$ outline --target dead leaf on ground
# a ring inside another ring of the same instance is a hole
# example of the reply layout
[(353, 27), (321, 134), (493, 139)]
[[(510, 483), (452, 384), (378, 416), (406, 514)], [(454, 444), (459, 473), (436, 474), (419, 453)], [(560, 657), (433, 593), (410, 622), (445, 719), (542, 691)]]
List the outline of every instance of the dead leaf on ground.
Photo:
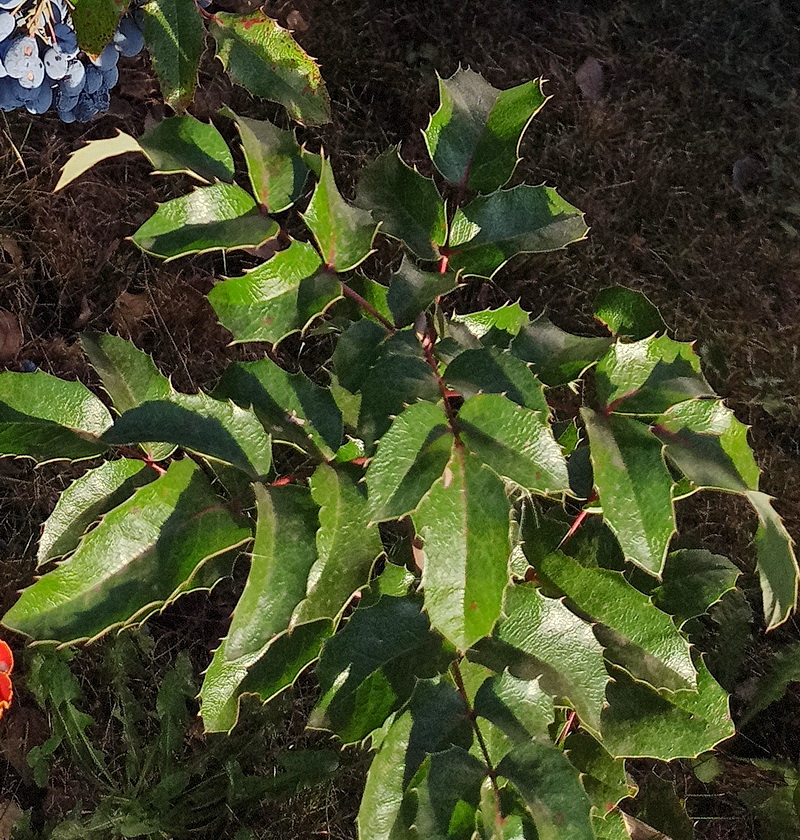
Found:
[[(33, 747), (42, 745), (51, 734), (45, 715), (36, 708), (19, 705), (13, 708), (3, 719), (3, 729), (0, 738), (0, 755), (16, 772), (26, 785), (32, 783), (32, 771), (27, 761), (28, 754)], [(0, 831), (0, 840), (3, 839)]]
[(15, 826), (24, 813), (18, 804), (12, 800), (0, 800), (0, 840), (10, 840)]
[(133, 337), (141, 332), (143, 320), (150, 314), (150, 305), (146, 294), (135, 294), (124, 291), (118, 295), (115, 302), (113, 322), (117, 328), (126, 330), (129, 335)]
[(21, 327), (18, 318), (11, 313), (5, 310), (0, 310), (0, 363), (8, 363), (16, 358), (23, 344), (23, 336)]
[(603, 67), (597, 59), (593, 57), (588, 57), (582, 64), (575, 73), (575, 80), (580, 90), (583, 97), (588, 101), (594, 103), (598, 102), (602, 98), (605, 87), (605, 75)]
[(286, 20), (287, 28), (292, 31), (304, 32), (308, 30), (309, 26), (305, 19), (299, 11), (293, 9), (287, 16)]
[(631, 839), (632, 840), (672, 840), (667, 835), (655, 829), (638, 819), (622, 812), (622, 816), (625, 827)]

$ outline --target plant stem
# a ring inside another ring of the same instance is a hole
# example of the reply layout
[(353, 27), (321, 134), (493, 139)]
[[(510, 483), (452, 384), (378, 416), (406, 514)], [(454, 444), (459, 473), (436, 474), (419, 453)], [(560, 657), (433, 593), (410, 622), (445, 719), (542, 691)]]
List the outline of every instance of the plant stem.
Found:
[(393, 324), (376, 310), (375, 307), (354, 290), (343, 282), (341, 284), (344, 295), (350, 298), (382, 324), (389, 332), (393, 333), (398, 330)]

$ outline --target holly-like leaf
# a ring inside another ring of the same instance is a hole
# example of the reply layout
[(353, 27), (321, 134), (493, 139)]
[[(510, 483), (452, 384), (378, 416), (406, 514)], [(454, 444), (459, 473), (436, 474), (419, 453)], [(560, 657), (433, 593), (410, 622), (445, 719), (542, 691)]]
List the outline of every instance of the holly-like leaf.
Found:
[(523, 743), (536, 738), (547, 737), (548, 729), (555, 717), (555, 710), (552, 697), (541, 688), (539, 681), (535, 679), (528, 680), (518, 679), (505, 670), (502, 674), (490, 677), (482, 683), (476, 694), (473, 706), (476, 714), (490, 721), (501, 730), (514, 743)]
[(440, 249), (447, 240), (447, 222), (444, 202), (433, 180), (422, 176), (417, 170), (406, 165), (400, 156), (398, 148), (391, 148), (363, 170), (358, 183), (356, 205), (371, 212), (374, 219), (382, 223), (381, 232), (401, 241), (421, 259), (431, 261), (439, 259)]
[(463, 270), (464, 275), (491, 278), (510, 258), (522, 253), (540, 253), (561, 249), (584, 238), (588, 230), (582, 213), (559, 196), (555, 190), (541, 186), (521, 185), (508, 190), (499, 190), (486, 196), (480, 196), (457, 210), (452, 222), (448, 246), (450, 269)]
[(302, 154), (302, 150), (291, 131), (280, 129), (268, 121), (243, 118), (225, 106), (220, 112), (235, 122), (240, 136), (251, 185), (257, 202), (271, 213), (279, 213), (291, 207), (301, 195), (309, 173), (309, 168)]
[(534, 741), (516, 746), (498, 765), (497, 772), (500, 776), (507, 778), (519, 791), (535, 824), (539, 840), (595, 840), (590, 818), (590, 802), (581, 785), (578, 772), (558, 747)]
[(408, 258), (404, 257), (400, 267), (391, 277), (387, 300), (395, 325), (403, 327), (414, 323), (419, 314), (423, 312), (439, 297), (452, 291), (457, 286), (454, 273), (432, 273), (419, 270)]
[(540, 412), (545, 419), (549, 416), (549, 407), (546, 401), (542, 384), (523, 361), (507, 353), (492, 347), (477, 349), (468, 349), (458, 355), (448, 366), (445, 372), (447, 383), (467, 399), (480, 393), (503, 394), (509, 400), (531, 410)]
[(663, 583), (653, 592), (653, 600), (658, 608), (672, 615), (679, 624), (704, 614), (729, 591), (734, 589), (740, 570), (727, 558), (702, 549), (683, 549), (669, 553), (663, 572)]
[(672, 479), (663, 459), (661, 444), (642, 423), (632, 418), (613, 415), (605, 416), (585, 408), (581, 412), (588, 433), (594, 478), (605, 521), (617, 537), (626, 558), (652, 574), (660, 575), (665, 561), (669, 543), (676, 529), (671, 490)]
[(197, 83), (200, 59), (204, 48), (205, 29), (199, 8), (193, 0), (151, 0), (143, 8), (144, 20), (143, 24), (145, 39), (161, 89), (164, 100), (177, 111), (182, 111), (192, 100)]
[(417, 679), (427, 679), (446, 671), (452, 657), (443, 649), (441, 637), (431, 631), (427, 618), (416, 601), (403, 597), (398, 598), (384, 596), (373, 606), (356, 609), (343, 630), (325, 644), (316, 673), (323, 693), (310, 717), (309, 726), (333, 730), (346, 744), (361, 741), (377, 728), (411, 696)]
[(295, 121), (308, 125), (316, 125), (330, 121), (330, 100), (318, 66), (295, 41), (290, 32), (259, 10), (239, 15), (217, 11), (210, 20), (209, 29), (216, 43), (217, 55), (233, 80), (248, 89), (252, 94), (282, 104)]
[(309, 205), (302, 217), (314, 236), (325, 264), (330, 270), (341, 273), (355, 268), (370, 254), (377, 227), (369, 212), (349, 204), (341, 196), (336, 185), (330, 161), (324, 157), (320, 177)]
[(585, 370), (597, 362), (606, 352), (612, 344), (611, 339), (578, 336), (562, 331), (543, 314), (522, 328), (510, 347), (512, 354), (530, 364), (533, 371), (544, 384), (553, 387), (560, 386), (579, 379)]
[(145, 131), (138, 141), (142, 151), (149, 159), (156, 173), (163, 174), (185, 173), (207, 183), (218, 181), (231, 181), (234, 174), (234, 162), (230, 151), (223, 137), (212, 124), (202, 122), (191, 115), (185, 114), (164, 119)]
[(364, 318), (349, 325), (340, 336), (333, 354), (332, 359), (339, 385), (354, 393), (360, 391), (369, 370), (381, 353), (381, 346), (388, 335), (386, 328), (371, 320)]
[(539, 79), (502, 91), (495, 88), (471, 69), (460, 69), (448, 79), (439, 79), (440, 105), (423, 133), (429, 153), (437, 169), (450, 183), (481, 192), (490, 192), (509, 182), (519, 160), (518, 151), (522, 136), (533, 117), (546, 102)]
[(126, 0), (74, 0), (70, 12), (72, 21), (78, 41), (78, 46), (91, 55), (99, 55), (105, 46), (110, 42), (120, 20), (129, 5)]
[(640, 667), (648, 672), (649, 660), (654, 659), (669, 672), (666, 677), (673, 689), (695, 689), (696, 676), (688, 642), (677, 629), (670, 616), (658, 609), (648, 597), (631, 586), (621, 573), (601, 568), (586, 568), (573, 559), (560, 552), (554, 552), (541, 559), (538, 569), (550, 581), (557, 586), (580, 611), (614, 631), (619, 636), (614, 641), (614, 647), (622, 648), (624, 661), (620, 663), (634, 672), (638, 678)]
[(614, 336), (624, 336), (635, 340), (643, 339), (666, 330), (666, 326), (658, 310), (642, 293), (619, 286), (601, 290), (595, 300), (594, 317), (607, 327)]
[(619, 757), (648, 757), (668, 761), (680, 757), (695, 757), (735, 734), (728, 707), (728, 696), (713, 678), (699, 656), (697, 660), (697, 691), (658, 692), (642, 683), (635, 681), (622, 671), (615, 669), (607, 690), (608, 704), (602, 715), (602, 727), (603, 744), (612, 755)]
[(453, 445), (451, 458), (443, 473), (423, 500), (413, 517), (417, 530), (424, 542), (425, 561), (422, 580), (426, 608), (433, 626), (460, 650), (465, 651), (481, 638), (490, 634), (501, 612), (503, 594), (509, 578), (508, 565), (510, 552), (509, 529), (509, 504), (502, 482), (459, 445)]
[(109, 158), (123, 154), (143, 151), (137, 139), (117, 129), (117, 136), (89, 141), (77, 150), (71, 152), (67, 162), (62, 169), (59, 179), (53, 190), (54, 193), (58, 192), (98, 163)]
[(443, 408), (430, 402), (421, 401), (407, 408), (399, 414), (379, 443), (376, 455), (371, 461), (366, 474), (366, 481), (371, 518), (375, 521), (393, 520), (413, 512), (437, 479), (441, 477), (450, 458), (453, 438)]
[(252, 408), (275, 440), (291, 444), (305, 451), (316, 448), (328, 459), (340, 448), (343, 435), (342, 415), (329, 391), (313, 382), (301, 372), (290, 374), (269, 359), (263, 359), (255, 362), (230, 364), (226, 369), (214, 393), (215, 397), (232, 400), (242, 407)]
[(458, 422), (460, 433), (468, 449), (497, 474), (514, 482), (529, 491), (543, 494), (569, 492), (569, 482), (566, 461), (553, 435), (546, 416), (538, 411), (532, 411), (514, 403), (501, 394), (480, 394), (467, 400), (459, 411)]
[(660, 414), (677, 403), (697, 397), (710, 397), (715, 395), (702, 374), (699, 359), (690, 343), (677, 342), (664, 335), (629, 343), (617, 341), (596, 367), (596, 389), (598, 398), (604, 407), (617, 413), (634, 414)]
[(199, 467), (188, 458), (171, 464), (164, 475), (137, 490), (128, 500), (108, 513), (97, 526), (85, 536), (71, 557), (25, 590), (3, 619), (5, 626), (37, 639), (69, 642), (96, 637), (121, 624), (134, 621), (193, 587), (193, 578), (206, 560), (233, 549), (249, 539), (251, 531), (235, 520), (220, 498), (215, 495)]
[(112, 422), (111, 415), (101, 401), (79, 382), (66, 381), (37, 370), (33, 374), (10, 372), (0, 373), (0, 454), (29, 457), (41, 464), (57, 460), (78, 460), (93, 457), (104, 452), (108, 447), (99, 439)]
[(70, 553), (76, 548), (88, 528), (105, 514), (130, 497), (137, 488), (155, 479), (157, 474), (142, 461), (127, 459), (106, 462), (75, 480), (61, 495), (52, 513), (45, 522), (37, 553), (37, 561), (39, 566)]
[(504, 616), (495, 633), (495, 638), (485, 651), (481, 648), (480, 659), (499, 671), (507, 668), (515, 676), (521, 679), (539, 678), (540, 686), (554, 697), (565, 697), (576, 711), (583, 724), (592, 731), (598, 731), (608, 677), (604, 664), (602, 648), (593, 635), (590, 625), (578, 618), (559, 600), (543, 597), (535, 587), (528, 585), (515, 585), (506, 592)]
[(235, 184), (220, 182), (210, 186), (197, 188), (191, 193), (160, 204), (157, 210), (131, 237), (132, 241), (145, 252), (166, 259), (192, 254), (220, 250), (225, 251), (256, 247), (279, 234), (279, 225), (272, 219), (260, 214), (252, 197)]
[(253, 412), (228, 402), (217, 400), (201, 392), (193, 395), (175, 393), (167, 400), (151, 401), (129, 410), (119, 417), (104, 436), (105, 441), (117, 444), (132, 444), (152, 440), (169, 443), (236, 467), (254, 479), (266, 476), (271, 467), (271, 439)]
[(753, 687), (748, 686), (748, 699), (745, 712), (742, 716), (739, 725), (744, 726), (755, 717), (774, 703), (780, 701), (785, 695), (790, 684), (800, 682), (800, 644), (795, 642), (784, 646), (775, 651), (765, 664), (765, 672), (757, 677)]
[(506, 346), (530, 320), (529, 313), (523, 310), (518, 302), (501, 305), (496, 309), (490, 309), (462, 314), (454, 314), (452, 321), (464, 325), (472, 335), (481, 340), (482, 344), (486, 346)]

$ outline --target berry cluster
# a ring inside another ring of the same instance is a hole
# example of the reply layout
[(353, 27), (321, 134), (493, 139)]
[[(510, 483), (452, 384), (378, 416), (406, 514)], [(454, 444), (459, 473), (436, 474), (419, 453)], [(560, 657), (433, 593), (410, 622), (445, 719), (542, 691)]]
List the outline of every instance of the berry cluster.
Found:
[(134, 56), (144, 47), (143, 35), (135, 12), (122, 18), (113, 39), (97, 57), (80, 52), (67, 0), (0, 0), (0, 110), (9, 111), (23, 107), (33, 114), (41, 114), (53, 108), (64, 122), (87, 121), (108, 109), (110, 102), (110, 91), (118, 81), (117, 61), (120, 55)]

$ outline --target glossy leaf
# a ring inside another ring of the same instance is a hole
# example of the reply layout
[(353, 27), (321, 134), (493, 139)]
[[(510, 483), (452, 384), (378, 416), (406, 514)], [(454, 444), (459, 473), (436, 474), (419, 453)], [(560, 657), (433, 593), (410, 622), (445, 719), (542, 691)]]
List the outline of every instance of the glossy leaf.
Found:
[(669, 671), (676, 688), (693, 689), (697, 683), (688, 641), (680, 634), (670, 616), (658, 609), (648, 597), (632, 587), (620, 572), (599, 568), (587, 568), (560, 552), (554, 552), (541, 559), (537, 568), (547, 579), (557, 586), (580, 611), (614, 631), (622, 639), (615, 643), (623, 648), (626, 658), (623, 663), (627, 668), (653, 657)]
[(75, 0), (70, 9), (72, 21), (78, 41), (78, 46), (89, 54), (98, 56), (111, 40), (121, 17), (128, 7), (128, 3), (124, 0)]
[[(339, 337), (332, 358), (339, 384), (355, 394), (360, 391), (370, 368), (375, 362), (382, 351), (382, 345), (388, 334), (386, 328), (371, 320), (364, 318), (349, 325)], [(408, 340), (405, 335), (402, 340)]]
[(462, 314), (454, 314), (453, 319), (456, 323), (464, 325), (472, 335), (479, 339), (486, 345), (493, 345), (499, 343), (490, 339), (504, 333), (502, 341), (503, 347), (507, 345), (511, 338), (517, 335), (523, 327), (529, 323), (530, 319), (529, 313), (522, 309), (518, 301), (495, 308)]
[(60, 496), (52, 513), (45, 522), (37, 553), (37, 562), (39, 566), (70, 553), (76, 548), (87, 529), (104, 515), (130, 497), (137, 488), (156, 478), (156, 473), (142, 461), (127, 459), (106, 462), (75, 480)]
[(224, 251), (256, 247), (278, 235), (279, 227), (275, 221), (259, 213), (252, 197), (237, 185), (220, 182), (210, 186), (196, 188), (192, 193), (162, 203), (156, 211), (132, 236), (132, 241), (145, 252), (166, 259), (192, 254), (220, 250)]
[(206, 560), (241, 545), (250, 537), (250, 530), (237, 523), (220, 498), (216, 496), (199, 468), (189, 458), (172, 463), (164, 475), (137, 490), (131, 498), (107, 514), (96, 528), (89, 532), (69, 559), (28, 587), (2, 620), (6, 626), (36, 639), (70, 642), (97, 636), (120, 624), (134, 621), (142, 614), (149, 614), (154, 606), (171, 600), (192, 587), (192, 579)]
[(379, 442), (377, 452), (369, 465), (366, 475), (370, 515), (374, 521), (397, 519), (415, 510), (424, 496), (442, 475), (450, 458), (453, 438), (443, 408), (430, 402), (421, 401), (403, 410)]
[(240, 136), (251, 185), (257, 202), (272, 213), (279, 213), (291, 207), (301, 195), (310, 171), (292, 131), (280, 129), (268, 121), (241, 117), (225, 106), (220, 112), (235, 122)]
[(397, 148), (390, 148), (362, 171), (358, 183), (356, 205), (371, 212), (375, 221), (381, 222), (381, 232), (400, 240), (421, 259), (431, 261), (439, 259), (440, 249), (447, 240), (447, 222), (444, 202), (433, 180), (425, 177), (404, 163)]
[(178, 112), (191, 102), (197, 84), (199, 65), (204, 45), (205, 30), (199, 9), (193, 0), (151, 0), (143, 7), (145, 39), (161, 89), (165, 101)]
[(384, 596), (373, 606), (356, 609), (342, 631), (326, 643), (316, 671), (322, 695), (310, 717), (309, 726), (333, 730), (346, 744), (360, 741), (376, 729), (411, 696), (417, 680), (433, 677), (447, 670), (451, 657), (443, 648), (441, 638), (431, 631), (427, 617), (420, 610), (420, 604), (411, 599)]
[(212, 289), (208, 297), (220, 321), (234, 335), (234, 342), (261, 341), (276, 343), (292, 332), (302, 330), (341, 294), (341, 284), (335, 276), (320, 272), (321, 262), (316, 250), (309, 244), (294, 240), (287, 249), (279, 252), (266, 262), (239, 277), (229, 278)]
[(294, 120), (307, 125), (316, 125), (330, 121), (330, 104), (328, 95), (317, 64), (299, 46), (288, 30), (284, 29), (260, 10), (239, 15), (216, 11), (208, 26), (216, 43), (217, 55), (233, 80), (246, 88), (254, 95), (282, 104)]
[(451, 457), (443, 475), (424, 498), (413, 517), (417, 530), (424, 542), (425, 561), (422, 580), (426, 608), (433, 626), (460, 650), (465, 651), (480, 639), (490, 633), (500, 615), (504, 591), (508, 582), (509, 540), (509, 505), (502, 482), (459, 445), (454, 445)]
[(614, 336), (624, 336), (635, 340), (643, 339), (666, 330), (666, 326), (658, 310), (642, 293), (619, 286), (615, 286), (601, 291), (596, 297), (594, 315), (596, 319), (605, 325)]
[(530, 364), (532, 370), (545, 385), (556, 387), (579, 379), (583, 373), (603, 356), (612, 344), (612, 340), (605, 338), (592, 338), (573, 335), (562, 330), (554, 324), (543, 314), (522, 328), (510, 347), (512, 354)]
[(347, 203), (338, 191), (329, 159), (323, 159), (321, 174), (310, 203), (302, 217), (314, 236), (326, 267), (340, 273), (351, 270), (361, 263), (371, 252), (377, 226), (368, 212)]
[(225, 140), (213, 124), (202, 122), (189, 114), (164, 119), (146, 130), (139, 139), (141, 150), (148, 158), (158, 174), (187, 173), (209, 184), (217, 180), (231, 181), (234, 174), (234, 161)]
[(546, 494), (568, 492), (569, 484), (566, 461), (547, 421), (547, 415), (515, 404), (501, 394), (480, 394), (467, 400), (458, 413), (458, 427), (467, 449), (497, 474), (513, 481), (529, 491)]
[(476, 714), (490, 721), (505, 733), (512, 743), (524, 743), (532, 739), (547, 737), (548, 727), (554, 722), (555, 710), (552, 697), (543, 690), (536, 679), (519, 679), (506, 671), (499, 675), (490, 677), (482, 683), (475, 696), (474, 707)]
[(481, 192), (490, 192), (506, 184), (513, 174), (519, 160), (518, 151), (522, 136), (533, 117), (546, 102), (539, 79), (502, 91), (492, 87), (481, 75), (470, 70), (460, 68), (448, 79), (439, 79), (440, 107), (432, 116), (424, 135), (428, 151), (437, 169), (450, 183)]
[(80, 383), (61, 380), (42, 371), (31, 373), (0, 372), (0, 454), (26, 456), (42, 464), (56, 460), (78, 460), (93, 457), (105, 451), (108, 447), (99, 439), (111, 424), (111, 415), (101, 401)]
[(439, 297), (456, 288), (456, 276), (452, 273), (432, 273), (419, 270), (408, 258), (404, 257), (400, 267), (391, 277), (387, 300), (395, 325), (401, 327), (413, 324), (418, 316), (423, 312)]
[(167, 400), (150, 401), (128, 411), (119, 417), (104, 437), (107, 442), (118, 444), (131, 444), (152, 440), (169, 443), (236, 467), (254, 479), (266, 476), (271, 467), (271, 439), (253, 412), (228, 402), (216, 400), (202, 392), (194, 395), (175, 393)]
[(329, 391), (313, 382), (301, 372), (293, 374), (287, 372), (269, 359), (263, 359), (255, 362), (233, 363), (227, 367), (214, 393), (217, 398), (230, 399), (242, 407), (251, 407), (275, 440), (291, 444), (305, 451), (316, 448), (329, 458), (337, 451), (342, 442), (343, 432), (342, 416)]
[(563, 199), (552, 188), (521, 185), (508, 190), (499, 190), (486, 196), (481, 196), (456, 211), (452, 222), (448, 247), (450, 255), (449, 264), (452, 270), (463, 270), (465, 275), (490, 278), (509, 260), (519, 253), (540, 253), (561, 249), (584, 238), (588, 230), (582, 213)]
[(671, 491), (672, 479), (663, 459), (661, 444), (642, 423), (630, 418), (612, 415), (607, 417), (584, 408), (581, 413), (589, 436), (592, 468), (604, 519), (616, 536), (627, 559), (653, 574), (660, 575), (665, 561), (669, 543), (676, 529)]

